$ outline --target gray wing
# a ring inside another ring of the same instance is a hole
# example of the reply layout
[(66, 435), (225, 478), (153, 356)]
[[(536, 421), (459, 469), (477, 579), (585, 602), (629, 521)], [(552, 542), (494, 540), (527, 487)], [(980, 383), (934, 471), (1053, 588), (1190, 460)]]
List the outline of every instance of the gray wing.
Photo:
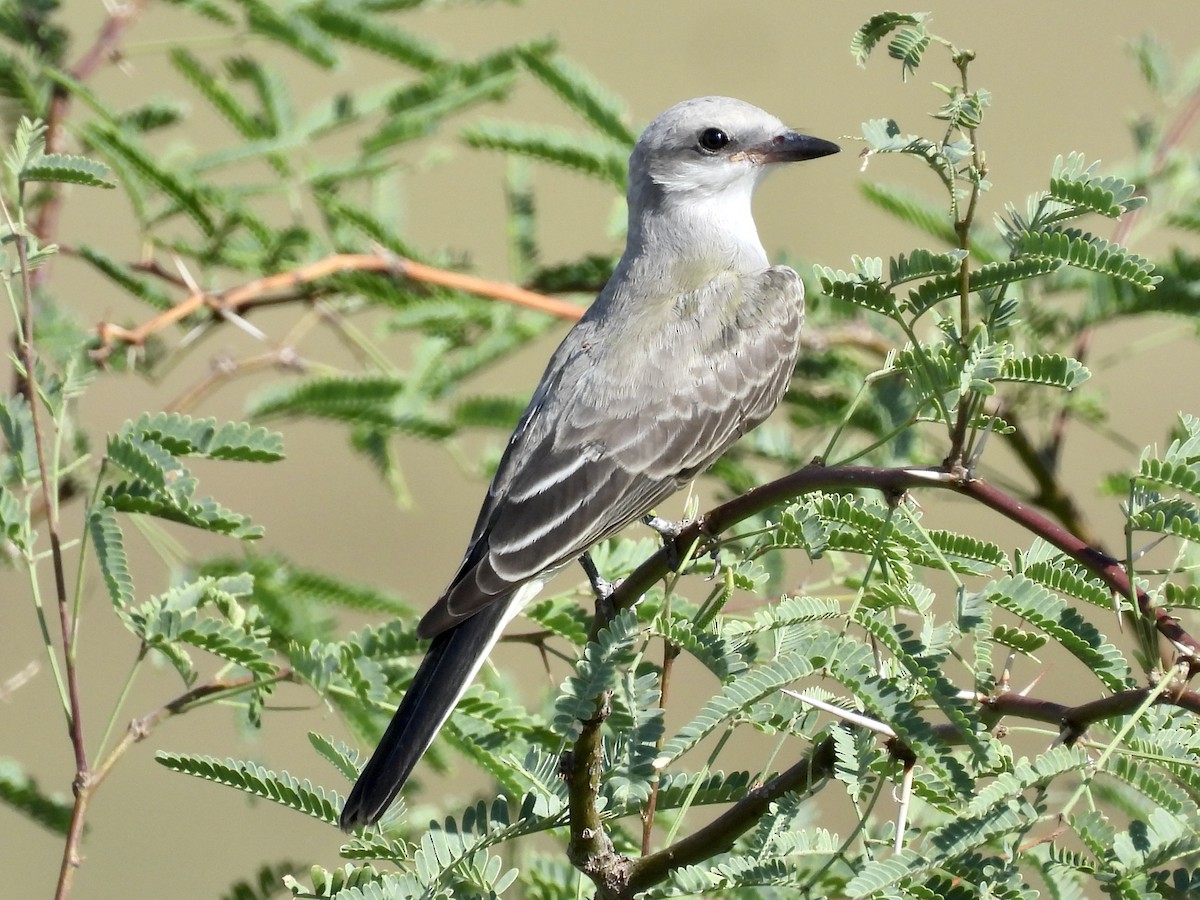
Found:
[(530, 405), (508, 444), (482, 510), (467, 555), (448, 589), (420, 623), (419, 634), (432, 638), (535, 576), (570, 560), (642, 515), (708, 467), (733, 441), (768, 417), (784, 394), (793, 371), (803, 316), (803, 284), (791, 269), (775, 266), (747, 279), (732, 280), (713, 295), (701, 297), (707, 309), (683, 302), (662, 304), (665, 312), (656, 323), (640, 323), (638, 331), (610, 316), (585, 317), (569, 334), (552, 359)]

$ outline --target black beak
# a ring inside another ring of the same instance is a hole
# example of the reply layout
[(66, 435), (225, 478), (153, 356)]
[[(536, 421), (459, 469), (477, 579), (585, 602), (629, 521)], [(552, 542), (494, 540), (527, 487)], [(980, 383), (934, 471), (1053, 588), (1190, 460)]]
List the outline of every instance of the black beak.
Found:
[(755, 148), (760, 159), (764, 164), (810, 160), (840, 152), (840, 147), (829, 141), (789, 131), (776, 136), (768, 143)]

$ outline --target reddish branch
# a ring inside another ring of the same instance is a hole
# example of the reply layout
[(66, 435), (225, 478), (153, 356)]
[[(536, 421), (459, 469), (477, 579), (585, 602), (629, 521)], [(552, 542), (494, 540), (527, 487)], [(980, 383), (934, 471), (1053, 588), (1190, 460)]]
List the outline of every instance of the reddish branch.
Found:
[(95, 353), (98, 358), (106, 358), (117, 345), (140, 347), (151, 337), (164, 329), (206, 309), (219, 316), (224, 313), (241, 313), (256, 306), (291, 301), (307, 295), (296, 292), (334, 274), (352, 271), (382, 273), (420, 283), (450, 288), (536, 310), (569, 320), (576, 320), (583, 314), (583, 307), (513, 285), (434, 267), (398, 257), (364, 254), (341, 254), (330, 256), (290, 271), (263, 277), (218, 293), (197, 292), (138, 326), (129, 329), (110, 323), (101, 323), (97, 330), (101, 345)]
[[(91, 46), (66, 73), (76, 82), (84, 82), (106, 61), (118, 57), (125, 34), (145, 6), (146, 0), (121, 2), (109, 4), (109, 13), (96, 39)], [(53, 87), (45, 118), (47, 126), (46, 153), (60, 153), (65, 151), (65, 123), (71, 100), (71, 92), (63, 84), (58, 83)], [(63, 198), (61, 185), (52, 184), (50, 196), (41, 207), (33, 226), (33, 231), (43, 243), (53, 242), (57, 233)], [(46, 266), (41, 266), (33, 274), (35, 288), (44, 283), (50, 269)]]

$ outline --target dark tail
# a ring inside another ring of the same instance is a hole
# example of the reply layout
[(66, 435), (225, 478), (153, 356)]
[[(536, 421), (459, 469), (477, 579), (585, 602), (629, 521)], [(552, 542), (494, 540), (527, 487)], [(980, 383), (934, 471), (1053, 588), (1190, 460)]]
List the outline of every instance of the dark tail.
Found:
[(468, 619), (435, 637), (373, 755), (362, 771), (344, 806), (340, 820), (341, 829), (349, 832), (361, 825), (374, 824), (388, 808), (471, 682), (512, 614), (512, 598), (499, 598)]

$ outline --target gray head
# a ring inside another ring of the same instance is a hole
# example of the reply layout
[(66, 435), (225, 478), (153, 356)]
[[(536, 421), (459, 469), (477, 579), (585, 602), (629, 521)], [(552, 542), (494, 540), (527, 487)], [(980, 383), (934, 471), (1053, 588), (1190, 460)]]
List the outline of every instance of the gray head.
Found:
[(748, 103), (732, 98), (713, 96), (687, 100), (669, 108), (647, 126), (631, 154), (629, 196), (631, 209), (640, 203), (669, 202), (672, 194), (685, 195), (689, 202), (703, 201), (717, 195), (744, 195), (747, 201), (759, 179), (776, 163), (806, 160), (836, 153), (840, 148), (828, 141), (795, 133), (784, 125), (778, 118)]

